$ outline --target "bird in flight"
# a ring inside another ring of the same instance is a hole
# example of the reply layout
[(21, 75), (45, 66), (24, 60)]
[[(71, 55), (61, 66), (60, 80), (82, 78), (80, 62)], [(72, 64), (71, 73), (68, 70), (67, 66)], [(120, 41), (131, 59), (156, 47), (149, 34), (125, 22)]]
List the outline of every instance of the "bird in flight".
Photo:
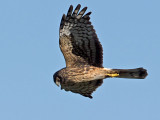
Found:
[(73, 12), (73, 8), (72, 4), (69, 8), (67, 15), (63, 14), (60, 25), (59, 34), (59, 45), (65, 59), (66, 65), (66, 67), (56, 72), (53, 76), (54, 81), (57, 86), (61, 85), (61, 89), (63, 89), (66, 91), (71, 91), (71, 92), (80, 94), (86, 97), (92, 98), (92, 94), (98, 87), (102, 85), (103, 81), (103, 79), (116, 77), (117, 78), (127, 78), (144, 79), (147, 75), (147, 70), (142, 68), (128, 69), (114, 69), (104, 68), (103, 65), (103, 51), (102, 46), (99, 41), (96, 33), (90, 21), (90, 16), (91, 12), (85, 13), (87, 9), (87, 7), (85, 7), (79, 12), (81, 6), (79, 3)]

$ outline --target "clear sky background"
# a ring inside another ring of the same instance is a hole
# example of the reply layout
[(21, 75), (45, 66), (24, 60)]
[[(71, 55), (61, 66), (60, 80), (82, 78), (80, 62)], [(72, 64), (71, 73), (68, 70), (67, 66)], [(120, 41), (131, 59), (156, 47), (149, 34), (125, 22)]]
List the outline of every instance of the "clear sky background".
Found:
[[(160, 120), (160, 68), (160, 0), (75, 0), (1, 0), (0, 3), (0, 120), (83, 120)], [(83, 7), (88, 6), (88, 12), (92, 10), (91, 20), (103, 46), (104, 54), (104, 66), (111, 68), (130, 68), (143, 67), (147, 69), (149, 74), (147, 78), (143, 80), (133, 79), (105, 79), (103, 85), (93, 93), (93, 99), (91, 99), (69, 92), (62, 90), (54, 84), (52, 77), (55, 72), (65, 66), (65, 62), (59, 48), (59, 25), (63, 13), (67, 13), (68, 9), (71, 4), (75, 7), (79, 2)]]

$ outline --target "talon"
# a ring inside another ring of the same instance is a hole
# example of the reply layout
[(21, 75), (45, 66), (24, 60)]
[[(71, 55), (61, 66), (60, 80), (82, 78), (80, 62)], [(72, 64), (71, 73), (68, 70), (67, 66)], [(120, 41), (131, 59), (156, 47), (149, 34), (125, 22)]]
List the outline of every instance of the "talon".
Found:
[(116, 77), (120, 75), (117, 73), (113, 73), (115, 74), (105, 74), (110, 77)]

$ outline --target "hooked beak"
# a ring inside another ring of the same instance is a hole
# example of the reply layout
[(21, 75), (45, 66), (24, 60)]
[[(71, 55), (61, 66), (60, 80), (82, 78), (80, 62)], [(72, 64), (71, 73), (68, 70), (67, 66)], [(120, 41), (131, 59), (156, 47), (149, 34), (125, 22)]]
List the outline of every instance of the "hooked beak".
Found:
[(56, 81), (55, 83), (59, 88), (60, 83), (61, 82)]

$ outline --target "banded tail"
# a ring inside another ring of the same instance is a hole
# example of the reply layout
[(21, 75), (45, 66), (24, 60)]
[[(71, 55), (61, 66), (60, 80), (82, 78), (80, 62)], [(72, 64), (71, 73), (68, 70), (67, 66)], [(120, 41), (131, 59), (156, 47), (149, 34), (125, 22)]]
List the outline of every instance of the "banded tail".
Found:
[(137, 68), (133, 69), (112, 69), (108, 72), (110, 73), (105, 74), (108, 75), (105, 77), (112, 77), (123, 78), (138, 79), (144, 79), (148, 74), (146, 69), (142, 68)]

